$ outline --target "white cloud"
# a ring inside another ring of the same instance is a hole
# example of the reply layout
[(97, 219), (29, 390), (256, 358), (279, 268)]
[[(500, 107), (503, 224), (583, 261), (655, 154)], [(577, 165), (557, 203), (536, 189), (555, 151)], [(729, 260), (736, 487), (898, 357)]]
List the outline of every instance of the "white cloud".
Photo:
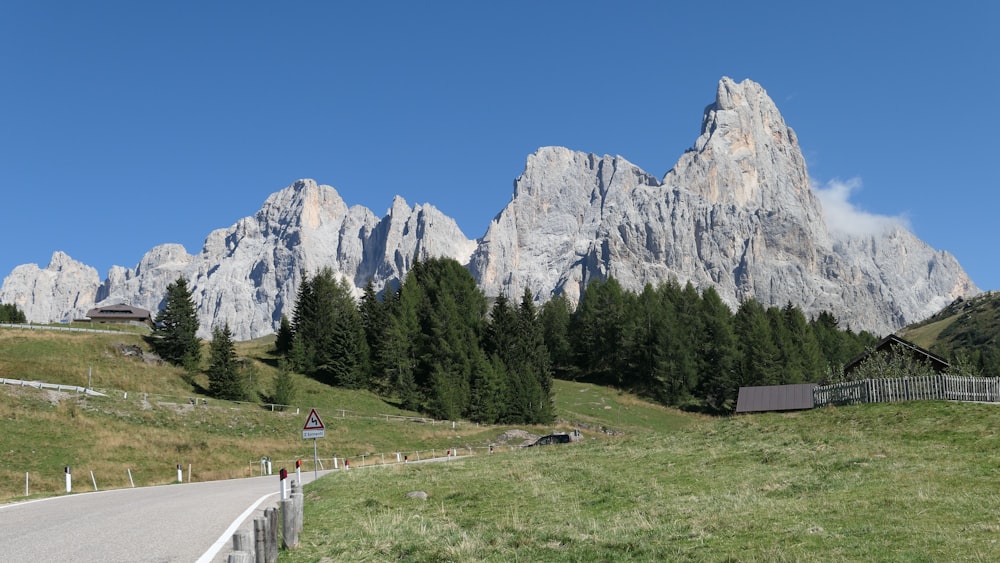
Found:
[(861, 189), (862, 184), (860, 178), (854, 178), (846, 181), (832, 180), (822, 187), (813, 181), (812, 186), (822, 205), (827, 225), (831, 235), (843, 235), (856, 237), (876, 235), (896, 227), (900, 227), (909, 230), (909, 222), (904, 215), (892, 216), (873, 214), (858, 208), (848, 200), (852, 193)]

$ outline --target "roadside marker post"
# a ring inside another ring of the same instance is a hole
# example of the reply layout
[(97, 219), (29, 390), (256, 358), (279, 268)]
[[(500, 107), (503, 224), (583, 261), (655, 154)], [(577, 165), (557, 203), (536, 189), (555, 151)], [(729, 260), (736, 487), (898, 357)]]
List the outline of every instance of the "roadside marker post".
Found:
[(65, 471), (66, 493), (70, 493), (72, 489), (71, 478), (71, 473), (70, 466), (65, 466)]
[(296, 462), (296, 483), (302, 484), (301, 475), (301, 467), (302, 463), (301, 459), (297, 459)]
[(302, 434), (303, 439), (313, 439), (314, 443), (314, 479), (318, 477), (318, 459), (317, 438), (325, 438), (325, 426), (315, 408), (312, 408), (303, 427)]
[(179, 483), (183, 483), (183, 475), (182, 464), (178, 464), (176, 465), (177, 475), (177, 482)]
[(280, 486), (280, 500), (287, 500), (287, 471), (285, 468), (281, 468), (279, 472)]

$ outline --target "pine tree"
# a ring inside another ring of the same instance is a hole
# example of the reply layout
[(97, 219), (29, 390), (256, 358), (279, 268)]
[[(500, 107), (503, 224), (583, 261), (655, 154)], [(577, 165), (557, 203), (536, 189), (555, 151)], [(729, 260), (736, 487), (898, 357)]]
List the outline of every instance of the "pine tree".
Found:
[(26, 323), (26, 318), (23, 312), (19, 310), (15, 304), (0, 304), (0, 323), (15, 324), (21, 324)]
[(522, 422), (541, 424), (550, 423), (554, 417), (554, 408), (552, 396), (552, 380), (551, 359), (544, 340), (542, 329), (531, 291), (525, 287), (520, 305), (517, 310), (517, 325), (518, 347), (520, 351), (521, 367), (532, 380), (533, 395), (529, 404), (530, 418)]
[(484, 331), (483, 346), (486, 353), (492, 360), (494, 366), (493, 373), (503, 377), (505, 394), (500, 398), (501, 402), (498, 414), (499, 421), (510, 423), (524, 422), (530, 417), (530, 403), (532, 395), (532, 386), (516, 364), (518, 351), (517, 336), (517, 316), (506, 295), (497, 296), (490, 311), (489, 320)]
[(278, 405), (279, 410), (283, 410), (285, 406), (291, 405), (294, 401), (296, 392), (295, 383), (291, 373), (289, 362), (284, 359), (280, 359), (278, 363), (278, 371), (273, 382), (274, 388), (271, 402)]
[(674, 382), (675, 405), (688, 401), (693, 391), (697, 386), (699, 377), (698, 368), (698, 350), (702, 329), (703, 318), (700, 306), (702, 297), (689, 281), (682, 290), (675, 282), (666, 285), (666, 296), (671, 302), (675, 320), (675, 339), (669, 344), (668, 355)]
[(290, 357), (295, 367), (304, 373), (327, 384), (350, 388), (361, 388), (367, 384), (368, 370), (368, 349), (357, 306), (350, 287), (346, 280), (338, 279), (330, 267), (325, 267), (312, 278), (304, 277), (300, 287), (295, 308), (294, 335), (292, 342)]
[(417, 282), (404, 284), (397, 293), (381, 348), (378, 352), (378, 366), (384, 373), (384, 378), (399, 400), (402, 408), (415, 411), (420, 409), (423, 402), (423, 396), (416, 380), (416, 373), (418, 362), (418, 352), (422, 345), (422, 335), (420, 330), (419, 313), (424, 298), (422, 290)]
[(294, 332), (291, 323), (285, 315), (281, 315), (279, 328), (276, 334), (275, 343), (275, 353), (286, 358), (291, 354)]
[(823, 360), (821, 351), (815, 334), (802, 311), (788, 302), (782, 312), (786, 326), (790, 335), (791, 341), (797, 352), (798, 364), (789, 368), (798, 370), (801, 374), (801, 381), (808, 382), (819, 382), (823, 376), (825, 364)]
[(197, 372), (201, 359), (201, 344), (196, 335), (199, 326), (195, 305), (186, 280), (182, 277), (168, 285), (164, 308), (155, 317), (155, 327), (150, 341), (153, 348), (161, 358), (173, 364), (182, 366), (190, 372)]
[(477, 361), (477, 365), (471, 381), (471, 400), (468, 415), (470, 420), (486, 424), (493, 424), (499, 422), (507, 402), (507, 393), (506, 386), (508, 379), (505, 366), (498, 356), (494, 355), (488, 358), (483, 354)]
[(799, 348), (795, 344), (782, 309), (772, 306), (767, 308), (766, 313), (773, 342), (778, 354), (778, 364), (776, 368), (779, 377), (775, 382), (779, 384), (791, 384), (803, 382), (803, 373), (802, 360)]
[(384, 356), (387, 345), (386, 340), (392, 320), (392, 308), (397, 302), (398, 293), (386, 291), (386, 298), (380, 300), (370, 278), (364, 288), (359, 307), (360, 320), (365, 336), (370, 355), (370, 374), (368, 378), (368, 385), (371, 390), (381, 394), (391, 394), (392, 385)]
[(749, 386), (774, 385), (780, 382), (780, 356), (772, 335), (766, 311), (759, 302), (750, 299), (742, 302), (734, 317), (734, 326), (737, 337), (739, 354), (739, 386)]
[(610, 278), (603, 282), (595, 280), (588, 285), (574, 315), (571, 320), (570, 331), (573, 335), (574, 355), (574, 364), (580, 371), (582, 378), (595, 383), (620, 386), (623, 382), (623, 372), (622, 368), (626, 366), (629, 337), (626, 331), (626, 312), (624, 291), (616, 280)]
[(628, 316), (634, 324), (634, 337), (632, 349), (629, 353), (631, 358), (630, 364), (634, 375), (634, 389), (643, 395), (651, 398), (663, 404), (675, 404), (677, 395), (672, 376), (668, 354), (672, 342), (676, 339), (673, 333), (676, 323), (672, 309), (664, 298), (663, 292), (655, 289), (651, 284), (647, 284), (638, 296), (632, 311)]
[(738, 391), (737, 368), (737, 350), (732, 313), (713, 287), (708, 287), (702, 293), (701, 307), (703, 324), (698, 350), (699, 370), (701, 375), (696, 393), (710, 411), (725, 412), (734, 409)]
[(575, 373), (573, 366), (573, 354), (569, 334), (571, 311), (568, 300), (563, 294), (554, 296), (542, 305), (539, 317), (546, 346), (549, 353), (554, 377), (570, 380), (574, 379)]
[(423, 272), (418, 278), (427, 296), (426, 308), (421, 315), (422, 330), (427, 337), (422, 352), (418, 382), (423, 381), (429, 411), (440, 417), (452, 419), (465, 413), (469, 406), (471, 397), (470, 378), (482, 352), (479, 341), (485, 314), (485, 300), (469, 272), (456, 261), (449, 259), (434, 259), (422, 262)]
[(227, 322), (222, 329), (216, 327), (213, 331), (213, 338), (210, 345), (210, 364), (208, 369), (209, 393), (216, 398), (230, 400), (246, 400), (246, 392), (242, 380), (240, 367), (232, 338), (232, 333)]
[[(400, 345), (390, 355), (391, 362), (406, 368), (410, 357), (416, 360), (412, 373), (417, 395), (422, 403), (421, 408), (436, 417), (451, 418), (466, 413), (471, 403), (470, 381), (483, 353), (480, 343), (487, 302), (468, 270), (453, 259), (440, 258), (416, 262), (404, 282), (395, 326), (411, 336), (409, 343)], [(404, 371), (399, 374), (408, 378), (402, 382), (409, 386), (409, 373)]]

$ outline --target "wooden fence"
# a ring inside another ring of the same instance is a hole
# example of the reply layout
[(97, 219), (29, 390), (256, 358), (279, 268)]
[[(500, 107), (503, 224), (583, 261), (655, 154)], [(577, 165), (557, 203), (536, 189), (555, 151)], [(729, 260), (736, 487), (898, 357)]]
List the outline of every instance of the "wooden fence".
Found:
[(813, 394), (815, 407), (861, 403), (895, 402), (917, 400), (944, 400), (978, 402), (1000, 402), (1000, 378), (951, 376), (939, 375), (890, 379), (870, 379), (815, 387)]

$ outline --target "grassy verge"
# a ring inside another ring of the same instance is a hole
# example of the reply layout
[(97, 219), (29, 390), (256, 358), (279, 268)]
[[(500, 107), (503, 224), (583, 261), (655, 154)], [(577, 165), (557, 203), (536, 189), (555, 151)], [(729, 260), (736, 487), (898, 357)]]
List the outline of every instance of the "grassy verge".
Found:
[[(305, 525), (300, 549), (282, 554), (282, 561), (384, 560), (431, 561), (591, 561), (631, 560), (753, 561), (905, 560), (909, 561), (994, 560), (1000, 546), (1000, 497), (992, 487), (998, 462), (998, 412), (995, 406), (930, 402), (826, 409), (788, 415), (765, 415), (696, 421), (668, 433), (644, 433), (606, 441), (540, 448), (426, 466), (408, 466), (333, 474), (307, 487)], [(407, 498), (406, 493), (420, 490), (430, 495), (426, 502)]]
[[(84, 386), (90, 381), (107, 398), (0, 384), (0, 502), (25, 499), (25, 473), (28, 477), (31, 497), (64, 493), (64, 466), (73, 468), (74, 491), (92, 491), (91, 471), (100, 489), (130, 487), (129, 472), (137, 486), (174, 482), (178, 463), (196, 480), (242, 477), (259, 471), (258, 459), (265, 456), (289, 466), (292, 459), (302, 458), (311, 470), (312, 441), (301, 440), (301, 429), (309, 408), (316, 408), (327, 424), (326, 438), (317, 441), (320, 458), (349, 457), (353, 464), (391, 462), (397, 450), (415, 457), (454, 448), (483, 450), (509, 427), (484, 427), (467, 423), (417, 423), (401, 417), (418, 417), (368, 392), (336, 389), (296, 375), (297, 407), (283, 412), (270, 410), (260, 404), (217, 401), (197, 394), (181, 370), (121, 352), (145, 347), (140, 335), (101, 334), (0, 329), (0, 377)], [(261, 340), (239, 344), (240, 355), (258, 361), (258, 390), (267, 391), (275, 371), (269, 342)], [(631, 399), (612, 391), (566, 383), (566, 394), (617, 407)], [(603, 425), (609, 422), (590, 413), (566, 411), (574, 424)], [(658, 407), (623, 406), (623, 419), (659, 411)], [(548, 427), (522, 428), (536, 434), (573, 427), (567, 422)], [(195, 382), (203, 387), (208, 384), (202, 374)]]

